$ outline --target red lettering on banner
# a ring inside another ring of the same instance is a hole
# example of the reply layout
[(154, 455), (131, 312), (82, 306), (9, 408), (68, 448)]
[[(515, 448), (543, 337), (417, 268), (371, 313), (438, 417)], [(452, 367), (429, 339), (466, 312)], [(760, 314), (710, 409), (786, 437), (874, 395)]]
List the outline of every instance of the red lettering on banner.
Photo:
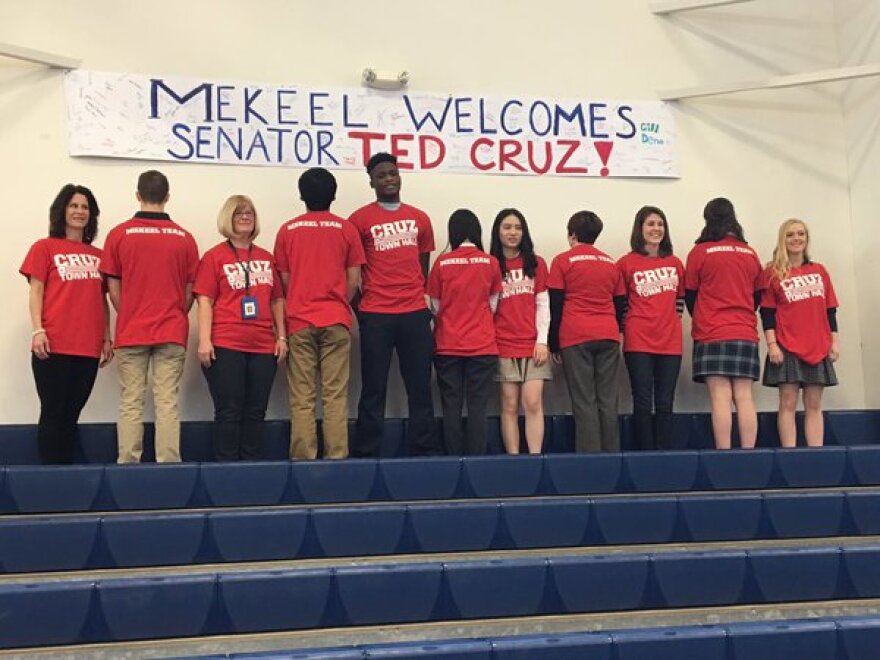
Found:
[(485, 145), (490, 147), (494, 146), (494, 141), (488, 138), (480, 138), (475, 140), (471, 147), (470, 154), (470, 158), (473, 166), (482, 171), (490, 170), (496, 168), (496, 163), (492, 162), (486, 163), (480, 163), (477, 159), (477, 151), (480, 146)]
[(393, 134), (390, 136), (391, 146), (390, 153), (398, 159), (397, 164), (398, 168), (402, 170), (410, 170), (414, 169), (414, 165), (410, 162), (401, 160), (409, 156), (409, 150), (401, 146), (400, 143), (406, 141), (412, 141), (415, 137), (411, 134)]
[(535, 163), (534, 154), (536, 150), (535, 145), (533, 141), (529, 141), (527, 147), (529, 164), (531, 171), (539, 175), (542, 175), (549, 171), (553, 160), (552, 149), (552, 144), (549, 142), (544, 142), (545, 159), (543, 166), (539, 166)]
[(522, 145), (519, 141), (503, 139), (499, 141), (499, 170), (504, 172), (506, 164), (515, 169), (521, 172), (526, 172), (527, 169), (513, 159), (522, 153)]
[[(446, 149), (444, 142), (437, 137), (430, 135), (419, 135), (419, 158), (420, 168), (423, 170), (436, 168), (445, 159)], [(428, 143), (436, 145), (438, 152), (437, 158), (429, 162), (427, 158)]]
[(353, 139), (358, 139), (362, 140), (362, 164), (365, 166), (372, 154), (370, 143), (374, 140), (384, 140), (385, 134), (381, 133), (357, 131), (349, 131), (348, 136)]
[(575, 140), (559, 140), (558, 144), (567, 147), (567, 151), (565, 152), (557, 165), (555, 170), (557, 174), (586, 174), (588, 171), (586, 167), (567, 167), (566, 165), (581, 143)]

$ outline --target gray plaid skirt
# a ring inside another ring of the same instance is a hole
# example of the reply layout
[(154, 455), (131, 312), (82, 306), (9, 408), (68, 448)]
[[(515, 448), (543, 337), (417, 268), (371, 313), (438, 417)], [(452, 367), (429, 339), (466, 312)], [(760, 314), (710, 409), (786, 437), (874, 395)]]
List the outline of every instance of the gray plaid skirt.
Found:
[(747, 378), (758, 381), (760, 371), (760, 363), (757, 342), (734, 340), (732, 341), (706, 342), (698, 342), (694, 344), (692, 365), (693, 371), (693, 378), (695, 382), (704, 383), (707, 376), (723, 376), (733, 378)]
[(783, 363), (778, 365), (771, 363), (768, 358), (765, 363), (762, 385), (773, 387), (783, 384), (816, 385), (827, 386), (836, 386), (838, 382), (833, 363), (828, 356), (816, 365), (811, 365), (801, 360), (796, 356), (782, 349), (784, 357)]

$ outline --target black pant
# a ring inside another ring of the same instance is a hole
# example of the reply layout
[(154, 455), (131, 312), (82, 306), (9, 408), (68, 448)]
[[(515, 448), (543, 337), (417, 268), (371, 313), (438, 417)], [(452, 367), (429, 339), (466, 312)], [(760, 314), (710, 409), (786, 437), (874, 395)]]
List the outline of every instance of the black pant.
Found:
[(77, 422), (93, 388), (99, 363), (98, 358), (56, 354), (51, 354), (45, 361), (32, 355), (32, 366), (36, 387), (41, 404), (41, 411), (38, 425), (37, 438), (38, 449), (41, 462), (45, 464), (68, 464), (72, 462), (75, 443)]
[(271, 354), (245, 352), (215, 347), (216, 359), (209, 368), (203, 369), (215, 407), (215, 414), (212, 434), (216, 461), (255, 460), (263, 457), (263, 424), (276, 369), (276, 357)]
[[(643, 450), (662, 449), (671, 449), (673, 445), (673, 406), (676, 386), (682, 359), (680, 355), (664, 355), (636, 352), (626, 352), (624, 358), (630, 378), (633, 402), (633, 429), (638, 447)], [(652, 411), (656, 411), (656, 418), (652, 420)]]
[[(438, 355), (434, 358), (438, 385), (443, 413), (443, 433), (446, 452), (450, 455), (481, 455), (486, 453), (486, 409), (496, 374), (498, 360), (497, 356), (471, 356), (467, 357)], [(465, 434), (462, 421), (462, 407), (465, 402), (467, 406), (468, 420)]]
[(397, 350), (400, 372), (407, 394), (409, 417), (407, 427), (408, 452), (413, 455), (434, 455), (443, 453), (436, 438), (431, 384), (431, 360), (434, 348), (430, 312), (426, 309), (402, 314), (359, 313), (362, 388), (359, 402), (355, 437), (351, 454), (360, 457), (375, 457), (379, 455), (384, 428), (388, 376), (393, 350)]

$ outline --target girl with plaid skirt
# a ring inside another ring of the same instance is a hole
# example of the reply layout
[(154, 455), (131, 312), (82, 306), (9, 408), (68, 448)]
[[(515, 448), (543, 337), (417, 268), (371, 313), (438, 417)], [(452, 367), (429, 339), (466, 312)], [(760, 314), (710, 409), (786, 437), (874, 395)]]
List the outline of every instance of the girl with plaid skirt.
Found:
[(805, 222), (790, 218), (780, 225), (777, 245), (773, 253), (773, 259), (764, 272), (764, 289), (761, 301), (761, 316), (768, 348), (763, 385), (779, 388), (778, 429), (782, 447), (794, 447), (796, 443), (795, 415), (799, 390), (803, 390), (806, 441), (808, 446), (822, 446), (824, 431), (821, 401), (824, 387), (838, 384), (833, 363), (838, 359), (839, 353), (836, 313), (838, 303), (830, 277), (824, 267), (808, 258), (809, 232)]
[(692, 316), (693, 358), (693, 381), (706, 383), (710, 395), (713, 432), (716, 449), (731, 448), (732, 415), (731, 404), (735, 405), (741, 448), (755, 447), (757, 435), (757, 416), (752, 393), (752, 384), (759, 376), (758, 336), (755, 312), (759, 303), (762, 266), (756, 253), (746, 242), (732, 203), (723, 197), (709, 201), (704, 210), (705, 227), (687, 258), (685, 285), (686, 304)]

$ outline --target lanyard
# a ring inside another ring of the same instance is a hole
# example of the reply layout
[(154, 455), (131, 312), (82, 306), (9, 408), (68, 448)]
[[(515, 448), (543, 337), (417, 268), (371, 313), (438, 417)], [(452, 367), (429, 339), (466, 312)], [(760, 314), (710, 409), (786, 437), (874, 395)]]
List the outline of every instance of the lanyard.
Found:
[(238, 253), (235, 247), (230, 240), (227, 240), (227, 244), (232, 251), (236, 262), (243, 268), (245, 279), (245, 292), (248, 296), (250, 293), (250, 266), (253, 247), (253, 243), (250, 244), (248, 248), (248, 255), (246, 263), (241, 261), (238, 257)]

